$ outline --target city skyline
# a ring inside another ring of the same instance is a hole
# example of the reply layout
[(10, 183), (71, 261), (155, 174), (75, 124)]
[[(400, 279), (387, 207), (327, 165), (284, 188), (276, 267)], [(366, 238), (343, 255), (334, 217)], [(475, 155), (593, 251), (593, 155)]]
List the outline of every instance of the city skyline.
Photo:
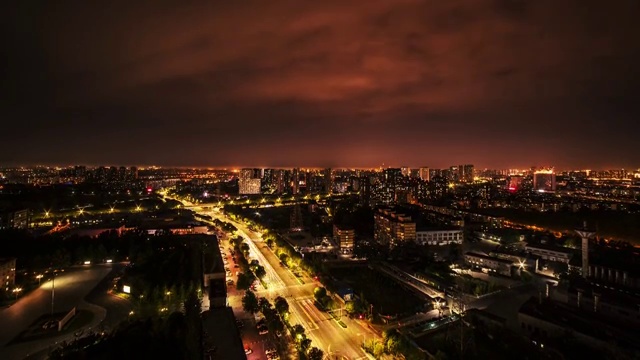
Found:
[(631, 168), (640, 163), (636, 134), (640, 133), (638, 98), (640, 48), (636, 45), (638, 2), (622, 0), (608, 5), (598, 1), (536, 2), (507, 1), (446, 3), (409, 1), (373, 1), (363, 5), (332, 2), (319, 7), (281, 2), (267, 6), (257, 3), (160, 6), (154, 3), (119, 4), (103, 7), (95, 4), (15, 5), (3, 26), (9, 36), (3, 78), (8, 95), (0, 113), (6, 123), (0, 135), (0, 163), (14, 164), (99, 163), (157, 164), (164, 166), (239, 166), (258, 163), (262, 166), (370, 167), (399, 162), (440, 166), (465, 162), (500, 168), (549, 163), (561, 168)]

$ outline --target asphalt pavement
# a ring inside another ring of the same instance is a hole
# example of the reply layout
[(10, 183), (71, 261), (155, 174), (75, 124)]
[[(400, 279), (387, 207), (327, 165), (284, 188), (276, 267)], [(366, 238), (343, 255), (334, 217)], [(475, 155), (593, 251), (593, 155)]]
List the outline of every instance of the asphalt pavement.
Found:
[[(0, 327), (0, 359), (21, 359), (31, 353), (37, 352), (47, 348), (63, 337), (49, 337), (44, 339), (17, 343), (9, 343), (42, 315), (51, 314), (52, 310), (52, 281), (47, 281), (38, 288), (20, 299), (10, 307), (0, 310), (0, 323), (4, 325)], [(74, 266), (56, 275), (53, 308), (53, 313), (65, 312), (76, 306), (80, 309), (90, 310), (95, 315), (91, 325), (95, 325), (100, 322), (105, 315), (105, 311), (101, 307), (86, 303), (83, 299), (112, 269), (111, 265)]]
[(303, 285), (298, 280), (287, 268), (280, 265), (280, 261), (276, 256), (265, 244), (258, 233), (252, 231), (243, 224), (232, 220), (219, 212), (199, 210), (200, 213), (232, 223), (246, 239), (250, 239), (252, 251), (266, 270), (268, 279), (268, 288), (259, 294), (271, 300), (278, 296), (284, 296), (288, 301), (290, 305), (293, 323), (300, 323), (305, 327), (307, 336), (312, 340), (312, 345), (320, 348), (329, 356), (334, 359), (366, 359), (366, 354), (361, 348), (364, 339), (368, 340), (377, 337), (376, 333), (356, 320), (348, 319), (345, 315), (342, 319), (347, 326), (343, 328), (325, 312), (318, 310), (313, 303), (313, 291), (316, 287), (322, 285), (305, 275), (301, 278)]

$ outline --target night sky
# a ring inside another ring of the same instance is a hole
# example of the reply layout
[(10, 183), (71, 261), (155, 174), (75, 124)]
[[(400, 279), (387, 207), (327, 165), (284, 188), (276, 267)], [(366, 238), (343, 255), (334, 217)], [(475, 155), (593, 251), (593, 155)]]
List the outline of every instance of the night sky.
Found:
[(157, 1), (14, 1), (14, 8), (2, 7), (3, 33), (0, 110), (0, 164), (114, 164), (182, 166), (367, 166), (394, 165), (442, 167), (469, 162), (479, 167), (500, 168), (540, 165), (598, 169), (640, 166), (640, 0), (443, 1), (381, 0), (351, 1), (241, 1), (160, 7)]

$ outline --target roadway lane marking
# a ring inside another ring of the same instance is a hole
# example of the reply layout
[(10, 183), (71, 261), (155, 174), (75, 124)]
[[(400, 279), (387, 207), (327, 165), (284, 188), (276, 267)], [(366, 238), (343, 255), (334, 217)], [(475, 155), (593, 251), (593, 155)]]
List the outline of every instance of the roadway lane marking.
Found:
[(299, 301), (297, 302), (302, 311), (304, 312), (308, 319), (307, 323), (309, 324), (309, 328), (307, 330), (311, 331), (319, 328), (318, 326), (313, 319), (313, 318), (305, 307), (305, 306), (304, 302)]
[(321, 322), (327, 320), (326, 318), (323, 318), (317, 315), (317, 313), (319, 310), (315, 307), (314, 300), (308, 299), (304, 300), (304, 305), (311, 314), (315, 315), (315, 320), (317, 320), (317, 322)]

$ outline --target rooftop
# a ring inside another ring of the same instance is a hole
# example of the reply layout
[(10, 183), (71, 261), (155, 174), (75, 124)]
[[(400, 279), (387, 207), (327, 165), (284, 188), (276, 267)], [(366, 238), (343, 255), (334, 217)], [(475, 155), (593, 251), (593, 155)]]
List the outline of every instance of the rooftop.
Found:
[(580, 310), (565, 304), (553, 301), (545, 300), (541, 302), (535, 298), (531, 298), (521, 306), (519, 312), (556, 325), (565, 328), (581, 333), (604, 342), (615, 343), (628, 348), (638, 348), (637, 338), (640, 338), (640, 333), (639, 329), (631, 327), (621, 327), (604, 318), (599, 314)]
[(233, 360), (246, 359), (242, 342), (235, 320), (233, 312), (230, 307), (225, 307), (221, 308), (214, 308), (202, 314), (204, 318), (203, 322), (204, 327), (209, 333), (212, 344), (216, 349), (216, 358)]

